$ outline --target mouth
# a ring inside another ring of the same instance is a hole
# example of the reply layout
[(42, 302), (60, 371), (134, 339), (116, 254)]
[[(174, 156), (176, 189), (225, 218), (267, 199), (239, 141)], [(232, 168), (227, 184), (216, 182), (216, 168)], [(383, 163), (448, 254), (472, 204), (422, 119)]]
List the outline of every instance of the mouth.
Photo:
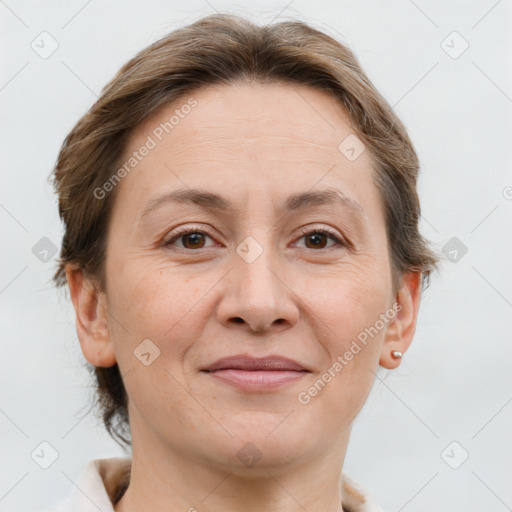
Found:
[(237, 355), (220, 359), (211, 365), (201, 370), (202, 372), (216, 380), (242, 390), (256, 392), (271, 391), (296, 382), (312, 372), (298, 361), (280, 356), (273, 356), (261, 358), (256, 358), (245, 355)]

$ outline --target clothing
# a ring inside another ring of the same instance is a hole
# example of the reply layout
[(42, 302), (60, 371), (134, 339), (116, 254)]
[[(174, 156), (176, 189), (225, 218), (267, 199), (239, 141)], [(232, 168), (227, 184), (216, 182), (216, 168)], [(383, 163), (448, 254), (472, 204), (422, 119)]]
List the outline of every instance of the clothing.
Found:
[[(129, 482), (131, 463), (131, 458), (117, 458), (94, 459), (88, 463), (72, 490), (66, 499), (42, 512), (114, 512), (113, 504), (120, 499)], [(347, 475), (342, 472), (343, 511), (348, 512), (383, 512), (364, 489)]]

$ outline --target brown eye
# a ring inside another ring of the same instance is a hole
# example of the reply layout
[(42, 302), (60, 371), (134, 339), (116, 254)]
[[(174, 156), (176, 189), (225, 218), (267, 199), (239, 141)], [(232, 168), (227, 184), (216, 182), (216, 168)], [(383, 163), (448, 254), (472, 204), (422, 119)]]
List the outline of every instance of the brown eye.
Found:
[(164, 246), (174, 246), (178, 240), (182, 244), (177, 244), (177, 248), (187, 250), (201, 249), (206, 247), (206, 238), (211, 238), (208, 234), (198, 230), (189, 228), (187, 229), (183, 229), (176, 233), (174, 233), (168, 241), (164, 242)]
[(183, 243), (184, 247), (188, 249), (202, 248), (204, 245), (204, 233), (194, 232), (184, 235), (182, 235), (181, 238), (182, 241), (189, 241)]
[(310, 242), (310, 246), (306, 241), (306, 246), (309, 248), (325, 248), (326, 243), (327, 245), (328, 238), (324, 233), (320, 233), (316, 232), (306, 236), (305, 239)]
[[(303, 237), (302, 237), (305, 241), (305, 247), (309, 249), (324, 249), (332, 247), (337, 245), (340, 246), (344, 246), (345, 244), (339, 240), (335, 233), (329, 230), (325, 229), (315, 229), (308, 232), (303, 232)], [(327, 247), (326, 246), (329, 240), (334, 242), (331, 246)]]

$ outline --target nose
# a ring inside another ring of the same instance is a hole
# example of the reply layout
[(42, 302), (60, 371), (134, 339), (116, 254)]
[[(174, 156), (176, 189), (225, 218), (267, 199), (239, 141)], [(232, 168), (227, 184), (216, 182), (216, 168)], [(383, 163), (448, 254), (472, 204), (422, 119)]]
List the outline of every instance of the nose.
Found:
[(289, 328), (297, 323), (299, 316), (299, 299), (293, 291), (282, 265), (278, 265), (269, 250), (265, 250), (255, 261), (249, 262), (235, 253), (233, 259), (233, 267), (223, 281), (222, 297), (217, 310), (219, 321), (227, 327), (233, 328), (233, 324), (241, 324), (240, 328), (255, 332), (278, 332)]

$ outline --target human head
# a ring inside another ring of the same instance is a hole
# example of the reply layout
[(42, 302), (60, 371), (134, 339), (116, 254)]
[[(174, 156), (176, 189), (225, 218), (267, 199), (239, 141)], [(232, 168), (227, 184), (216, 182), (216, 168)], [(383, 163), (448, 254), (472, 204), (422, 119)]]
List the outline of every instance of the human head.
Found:
[[(64, 142), (55, 169), (54, 182), (59, 198), (59, 211), (65, 227), (59, 265), (54, 277), (58, 287), (66, 283), (66, 266), (73, 265), (82, 270), (102, 290), (106, 289), (107, 278), (105, 270), (107, 235), (116, 199), (124, 183), (117, 184), (115, 177), (126, 156), (127, 144), (137, 128), (170, 105), (180, 106), (180, 99), (187, 98), (208, 87), (246, 82), (266, 84), (279, 83), (307, 87), (330, 95), (348, 115), (354, 132), (363, 143), (374, 167), (373, 177), (382, 202), (388, 245), (393, 292), (398, 292), (404, 273), (419, 272), (425, 289), (437, 259), (419, 232), (420, 207), (416, 188), (419, 166), (417, 155), (403, 125), (364, 73), (352, 52), (334, 39), (300, 22), (287, 22), (261, 27), (235, 16), (213, 15), (173, 32), (142, 51), (122, 67), (115, 77), (104, 89), (99, 99), (75, 126)], [(128, 442), (127, 394), (117, 364), (95, 368), (98, 385), (98, 399), (106, 428), (118, 440)], [(113, 187), (104, 187), (109, 181)]]

